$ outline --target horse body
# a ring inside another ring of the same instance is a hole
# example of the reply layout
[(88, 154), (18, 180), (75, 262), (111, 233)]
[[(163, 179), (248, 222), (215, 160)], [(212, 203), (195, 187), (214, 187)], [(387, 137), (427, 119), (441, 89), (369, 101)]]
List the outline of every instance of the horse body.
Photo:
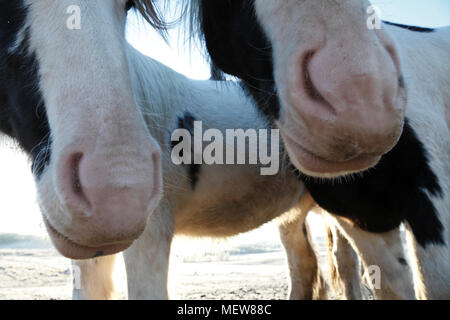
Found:
[(408, 91), (408, 101), (405, 114), (406, 123), (404, 131), (397, 145), (382, 160), (375, 168), (365, 173), (361, 179), (353, 179), (340, 186), (329, 184), (306, 183), (307, 187), (321, 206), (331, 212), (350, 219), (356, 225), (365, 230), (376, 232), (387, 232), (397, 227), (401, 222), (405, 222), (407, 228), (409, 252), (415, 252), (410, 257), (416, 290), (416, 296), (420, 298), (448, 298), (449, 290), (448, 280), (449, 260), (449, 216), (450, 210), (449, 179), (449, 157), (450, 143), (447, 121), (449, 94), (448, 87), (450, 75), (448, 64), (438, 65), (435, 61), (445, 61), (445, 57), (450, 58), (449, 28), (423, 33), (415, 32), (393, 26), (384, 26), (397, 42)]
[[(138, 101), (151, 101), (148, 105), (142, 106), (149, 130), (163, 149), (163, 157), (170, 161), (164, 161), (163, 165), (165, 186), (164, 195), (170, 202), (175, 211), (175, 232), (195, 236), (206, 234), (221, 237), (248, 231), (274, 218), (277, 212), (283, 212), (292, 207), (296, 201), (292, 202), (292, 194), (298, 194), (301, 187), (291, 167), (285, 162), (281, 164), (280, 172), (274, 177), (257, 174), (261, 165), (198, 165), (194, 164), (177, 166), (171, 160), (170, 136), (166, 135), (180, 126), (192, 128), (192, 120), (202, 121), (204, 127), (217, 129), (225, 133), (226, 129), (239, 128), (270, 129), (269, 125), (241, 90), (238, 84), (212, 81), (193, 81), (130, 48), (128, 50), (134, 64), (133, 70), (138, 78), (133, 82), (143, 96), (137, 97)], [(284, 190), (287, 196), (278, 195), (276, 190)], [(172, 92), (169, 103), (165, 102), (168, 92)], [(193, 176), (192, 166), (198, 166), (197, 172)], [(270, 194), (277, 194), (277, 202), (273, 200)], [(240, 226), (235, 225), (235, 219), (240, 219)], [(160, 79), (167, 79), (166, 83), (157, 83)], [(239, 180), (245, 180), (246, 184), (239, 184)], [(238, 215), (233, 219), (232, 214)], [(188, 229), (195, 228), (195, 232)]]
[[(145, 231), (124, 254), (128, 280), (129, 299), (164, 299), (168, 297), (167, 287), (170, 247), (174, 235), (223, 238), (252, 230), (276, 218), (280, 218), (284, 229), (298, 227), (298, 221), (303, 221), (308, 210), (299, 203), (304, 187), (287, 161), (282, 161), (279, 173), (273, 176), (259, 175), (260, 165), (200, 165), (194, 175), (191, 169), (194, 164), (177, 166), (170, 160), (173, 146), (170, 140), (170, 132), (180, 127), (191, 127), (190, 121), (197, 119), (206, 127), (220, 130), (240, 128), (270, 129), (269, 124), (245, 95), (237, 83), (190, 80), (155, 61), (139, 53), (130, 46), (128, 52), (136, 95), (150, 131), (161, 146), (163, 162), (164, 196), (152, 215)], [(103, 270), (110, 275), (112, 259), (104, 257), (91, 261), (75, 261), (82, 271), (82, 289), (74, 291), (74, 298), (93, 299), (111, 298), (111, 284), (102, 277), (92, 277)], [(301, 274), (296, 270), (292, 270), (293, 280), (292, 286), (302, 298), (312, 297), (312, 292), (304, 292), (303, 279), (316, 279), (317, 268), (312, 268)], [(307, 239), (293, 240), (285, 246), (303, 246), (312, 250)], [(288, 253), (291, 260), (302, 260), (302, 253), (294, 250)], [(315, 263), (315, 257), (308, 257), (308, 261)], [(107, 288), (100, 291), (95, 288)]]
[[(450, 92), (450, 66), (448, 62), (450, 58), (450, 28), (446, 27), (430, 33), (419, 33), (397, 28), (388, 29), (400, 44), (402, 61), (404, 65), (406, 79), (408, 86), (408, 104), (406, 110), (406, 117), (414, 131), (426, 150), (428, 165), (436, 177), (437, 189), (433, 190), (422, 188), (421, 190), (431, 204), (426, 211), (414, 210), (419, 213), (416, 223), (430, 226), (433, 220), (437, 219), (441, 225), (440, 233), (441, 237), (435, 241), (430, 241), (426, 243), (420, 242), (414, 227), (410, 222), (409, 244), (411, 251), (415, 253), (412, 259), (417, 266), (411, 270), (415, 273), (417, 297), (423, 298), (450, 299), (450, 286), (449, 282), (450, 270), (450, 138), (449, 130)], [(428, 232), (431, 239), (438, 232), (439, 228), (429, 228)], [(421, 172), (410, 172), (419, 176)], [(426, 200), (421, 202), (426, 205)]]

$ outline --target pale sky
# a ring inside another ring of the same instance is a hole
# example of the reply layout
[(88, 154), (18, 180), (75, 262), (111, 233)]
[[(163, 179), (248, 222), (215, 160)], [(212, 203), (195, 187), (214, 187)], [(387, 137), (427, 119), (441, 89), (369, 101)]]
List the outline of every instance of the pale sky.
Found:
[[(135, 15), (129, 14), (129, 26), (128, 39), (137, 49), (144, 53), (169, 66), (179, 72), (196, 79), (205, 79), (209, 78), (209, 68), (204, 62), (198, 51), (191, 52), (191, 59), (188, 58), (187, 49), (181, 44), (177, 43), (179, 29), (171, 30), (170, 35), (172, 36), (170, 40), (171, 47), (168, 47), (158, 34), (149, 27), (141, 23), (140, 19), (136, 19)], [(381, 12), (381, 19), (399, 23), (420, 26), (431, 27), (450, 26), (450, 0), (371, 0), (372, 4), (378, 6)]]
[[(34, 185), (29, 164), (24, 156), (5, 147), (0, 142), (0, 155), (1, 159), (0, 174), (0, 232), (40, 235), (45, 234), (36, 200)], [(196, 79), (209, 79), (209, 69), (198, 52), (192, 52), (190, 56), (182, 44), (177, 44), (177, 36), (178, 30), (171, 30), (171, 49), (164, 42), (153, 30), (141, 23), (137, 22), (135, 17), (130, 13), (129, 26), (127, 36), (130, 42), (140, 51), (164, 63), (179, 72)], [(373, 0), (372, 2), (380, 7), (383, 19), (406, 24), (435, 27), (450, 25), (450, 0)], [(266, 234), (261, 232), (262, 240)], [(271, 227), (276, 237), (275, 228)]]

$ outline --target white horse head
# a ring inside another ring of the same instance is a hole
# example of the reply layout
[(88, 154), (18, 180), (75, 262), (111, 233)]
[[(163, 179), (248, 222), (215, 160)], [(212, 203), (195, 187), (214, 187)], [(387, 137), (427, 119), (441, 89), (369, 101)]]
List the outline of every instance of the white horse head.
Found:
[[(89, 1), (85, 0), (23, 0), (19, 1), (0, 1), (0, 100), (1, 106), (0, 129), (17, 140), (25, 151), (30, 154), (44, 220), (54, 244), (63, 255), (73, 258), (89, 258), (98, 255), (115, 253), (128, 247), (144, 230), (148, 217), (159, 201), (162, 190), (162, 177), (159, 146), (149, 133), (135, 99), (126, 51), (125, 22), (130, 3), (124, 0)], [(139, 2), (141, 10), (145, 10), (144, 3)]]

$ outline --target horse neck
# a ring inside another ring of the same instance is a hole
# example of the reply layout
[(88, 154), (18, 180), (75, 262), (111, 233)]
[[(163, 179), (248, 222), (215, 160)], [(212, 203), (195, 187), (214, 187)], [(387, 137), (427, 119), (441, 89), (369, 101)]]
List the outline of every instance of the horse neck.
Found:
[[(409, 118), (422, 119), (424, 115), (435, 113), (437, 117), (442, 119), (442, 115), (445, 115), (447, 124), (450, 123), (450, 94), (448, 89), (450, 86), (450, 67), (447, 62), (450, 58), (450, 27), (442, 28), (430, 33), (418, 32), (414, 32), (394, 26), (384, 26), (396, 41), (398, 45), (408, 90), (408, 103), (406, 114)], [(414, 111), (414, 115), (410, 114)]]
[(243, 96), (239, 85), (223, 81), (197, 80), (189, 79), (151, 58), (140, 53), (130, 46), (128, 52), (130, 67), (137, 103), (141, 109), (151, 134), (160, 143), (167, 143), (167, 132), (175, 125), (178, 116), (182, 116), (187, 112), (194, 113), (198, 119), (203, 120), (224, 118), (217, 113), (229, 113), (231, 109), (238, 109), (249, 100)]
[(140, 53), (129, 45), (127, 52), (132, 80), (137, 104), (141, 111), (152, 136), (161, 142), (160, 135), (170, 120), (170, 114), (174, 108), (179, 105), (178, 99), (179, 91), (185, 85), (182, 76), (154, 60)]

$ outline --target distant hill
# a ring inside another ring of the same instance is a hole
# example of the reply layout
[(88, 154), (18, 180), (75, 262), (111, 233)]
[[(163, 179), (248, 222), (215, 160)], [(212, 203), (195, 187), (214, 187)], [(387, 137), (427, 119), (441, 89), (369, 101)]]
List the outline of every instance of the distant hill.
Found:
[(41, 237), (35, 236), (14, 234), (4, 233), (0, 233), (0, 249), (48, 249), (52, 247), (52, 246), (49, 240)]

